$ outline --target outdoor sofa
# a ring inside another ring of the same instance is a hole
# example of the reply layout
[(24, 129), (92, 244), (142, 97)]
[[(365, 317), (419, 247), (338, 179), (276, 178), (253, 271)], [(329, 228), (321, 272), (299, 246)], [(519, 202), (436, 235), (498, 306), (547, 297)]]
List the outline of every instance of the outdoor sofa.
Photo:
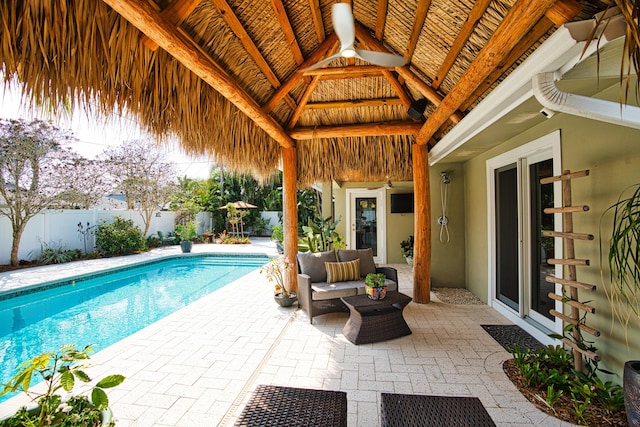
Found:
[(323, 314), (343, 311), (348, 313), (348, 309), (339, 298), (365, 294), (365, 278), (368, 273), (383, 273), (386, 277), (385, 283), (390, 291), (398, 291), (398, 281), (397, 270), (392, 267), (377, 267), (374, 261), (372, 249), (367, 249), (327, 251), (318, 253), (297, 253), (298, 269), (298, 303), (308, 314), (310, 324), (314, 317)]

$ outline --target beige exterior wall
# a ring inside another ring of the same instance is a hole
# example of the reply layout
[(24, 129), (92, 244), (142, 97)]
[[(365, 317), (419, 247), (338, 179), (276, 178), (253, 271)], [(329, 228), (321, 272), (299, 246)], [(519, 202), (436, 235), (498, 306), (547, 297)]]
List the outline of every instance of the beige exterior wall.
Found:
[[(590, 304), (596, 308), (596, 314), (587, 315), (587, 324), (601, 331), (601, 337), (597, 338), (585, 334), (586, 339), (593, 342), (603, 360), (600, 366), (612, 370), (621, 376), (623, 363), (627, 360), (640, 358), (640, 325), (637, 320), (628, 330), (628, 341), (631, 348), (627, 348), (623, 327), (611, 320), (611, 312), (600, 276), (601, 271), (598, 239), (600, 219), (604, 211), (616, 201), (621, 191), (629, 185), (640, 182), (640, 131), (563, 114), (556, 114), (554, 117), (469, 161), (464, 164), (466, 227), (466, 280), (468, 289), (486, 301), (488, 284), (488, 257), (486, 160), (550, 133), (557, 129), (561, 129), (562, 169), (574, 171), (590, 169), (590, 176), (572, 181), (573, 205), (590, 205), (590, 212), (574, 214), (574, 230), (595, 235), (595, 241), (576, 241), (576, 258), (590, 259), (591, 265), (587, 267), (578, 267), (578, 281), (598, 285), (597, 292), (580, 291), (580, 299), (584, 301), (593, 300)], [(606, 252), (606, 237), (610, 232), (611, 216), (603, 228)], [(617, 101), (618, 93), (616, 89), (603, 94), (608, 98)]]
[[(444, 163), (433, 166), (430, 171), (431, 196), (432, 252), (432, 287), (465, 287), (465, 216), (463, 168), (461, 164), (448, 164)], [(394, 188), (386, 191), (386, 234), (387, 264), (406, 263), (400, 251), (400, 242), (414, 234), (414, 214), (410, 213), (400, 214), (390, 212), (390, 194), (411, 191), (411, 182), (400, 182), (394, 183)], [(381, 183), (345, 183), (341, 188), (334, 184), (333, 190), (335, 198), (335, 216), (342, 215), (342, 220), (337, 227), (339, 234), (346, 235), (347, 230), (346, 205), (346, 190), (350, 188), (362, 188), (379, 187)], [(441, 198), (441, 178), (440, 173), (444, 171), (448, 172), (451, 182), (448, 186), (448, 197), (446, 211), (449, 222), (449, 227), (450, 238), (448, 243), (440, 243), (440, 227), (437, 219), (442, 215)]]

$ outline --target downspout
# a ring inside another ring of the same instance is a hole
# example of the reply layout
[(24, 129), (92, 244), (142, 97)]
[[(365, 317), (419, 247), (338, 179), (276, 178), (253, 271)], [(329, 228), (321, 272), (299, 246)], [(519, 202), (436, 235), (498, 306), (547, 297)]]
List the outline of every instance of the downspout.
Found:
[(561, 112), (582, 117), (605, 122), (633, 128), (640, 129), (640, 107), (630, 106), (616, 102), (603, 100), (590, 97), (563, 92), (555, 85), (555, 73), (549, 72), (536, 74), (532, 79), (533, 91), (535, 97), (545, 108), (557, 112)]

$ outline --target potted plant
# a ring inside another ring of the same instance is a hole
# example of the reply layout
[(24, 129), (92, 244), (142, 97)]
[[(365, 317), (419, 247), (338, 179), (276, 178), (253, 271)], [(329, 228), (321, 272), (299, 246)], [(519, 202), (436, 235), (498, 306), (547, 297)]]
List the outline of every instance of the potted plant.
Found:
[(287, 307), (292, 305), (297, 298), (297, 293), (287, 290), (284, 276), (284, 272), (289, 270), (293, 267), (287, 257), (278, 257), (277, 258), (273, 258), (265, 265), (261, 268), (260, 272), (267, 275), (269, 282), (274, 282), (274, 299), (280, 306)]
[(192, 240), (197, 237), (196, 230), (196, 224), (192, 221), (185, 224), (177, 224), (175, 227), (175, 234), (179, 237), (180, 241), (181, 248), (183, 253), (189, 253), (191, 250), (193, 245)]
[(401, 248), (401, 252), (405, 259), (408, 265), (413, 265), (414, 238), (413, 234), (408, 239), (401, 242), (400, 244)]
[(386, 295), (387, 291), (387, 287), (385, 284), (386, 276), (381, 273), (369, 273), (365, 278), (366, 285), (365, 289), (367, 295), (370, 299), (377, 300), (383, 299)]
[[(108, 399), (104, 389), (115, 387), (123, 382), (125, 378), (121, 375), (110, 375), (97, 382), (91, 392), (91, 397), (80, 395), (61, 396), (58, 392), (62, 389), (68, 393), (72, 392), (77, 381), (87, 383), (92, 380), (83, 370), (88, 366), (83, 364), (94, 350), (92, 345), (87, 345), (81, 350), (77, 350), (75, 344), (63, 345), (57, 352), (44, 353), (19, 365), (17, 374), (3, 387), (0, 396), (22, 390), (36, 403), (30, 408), (22, 407), (13, 416), (0, 421), (1, 425), (48, 426), (110, 426), (114, 425)], [(35, 376), (40, 376), (44, 383), (43, 392), (28, 390)]]
[[(610, 271), (610, 286), (604, 286), (613, 315), (625, 329), (633, 319), (638, 327), (640, 323), (640, 265), (638, 261), (640, 254), (640, 184), (635, 184), (626, 188), (620, 195), (617, 202), (608, 208), (601, 217), (600, 230), (602, 230), (602, 223), (605, 216), (608, 212), (613, 211), (613, 225), (609, 245), (608, 264)], [(625, 403), (629, 425), (640, 425), (640, 360), (625, 362), (623, 377), (623, 384)], [(601, 269), (603, 265), (602, 231), (600, 237)], [(627, 197), (623, 197), (625, 193), (633, 189), (633, 193)]]
[(281, 224), (277, 224), (271, 227), (271, 240), (273, 240), (276, 244), (277, 252), (281, 254), (285, 251), (284, 250), (282, 243), (284, 238), (283, 230), (283, 226)]

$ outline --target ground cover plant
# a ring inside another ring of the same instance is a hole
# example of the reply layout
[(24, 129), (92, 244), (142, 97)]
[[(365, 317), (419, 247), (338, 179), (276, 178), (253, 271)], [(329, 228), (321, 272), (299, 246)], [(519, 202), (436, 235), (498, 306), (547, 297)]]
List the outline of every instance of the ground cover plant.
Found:
[(584, 373), (575, 371), (573, 367), (573, 354), (560, 346), (549, 346), (534, 350), (524, 350), (514, 345), (511, 351), (514, 358), (504, 362), (503, 369), (507, 375), (525, 397), (544, 412), (561, 420), (576, 424), (592, 426), (627, 426), (622, 387), (610, 381), (603, 381), (598, 377), (598, 373), (607, 375), (607, 371), (600, 370), (594, 362), (589, 363)]

